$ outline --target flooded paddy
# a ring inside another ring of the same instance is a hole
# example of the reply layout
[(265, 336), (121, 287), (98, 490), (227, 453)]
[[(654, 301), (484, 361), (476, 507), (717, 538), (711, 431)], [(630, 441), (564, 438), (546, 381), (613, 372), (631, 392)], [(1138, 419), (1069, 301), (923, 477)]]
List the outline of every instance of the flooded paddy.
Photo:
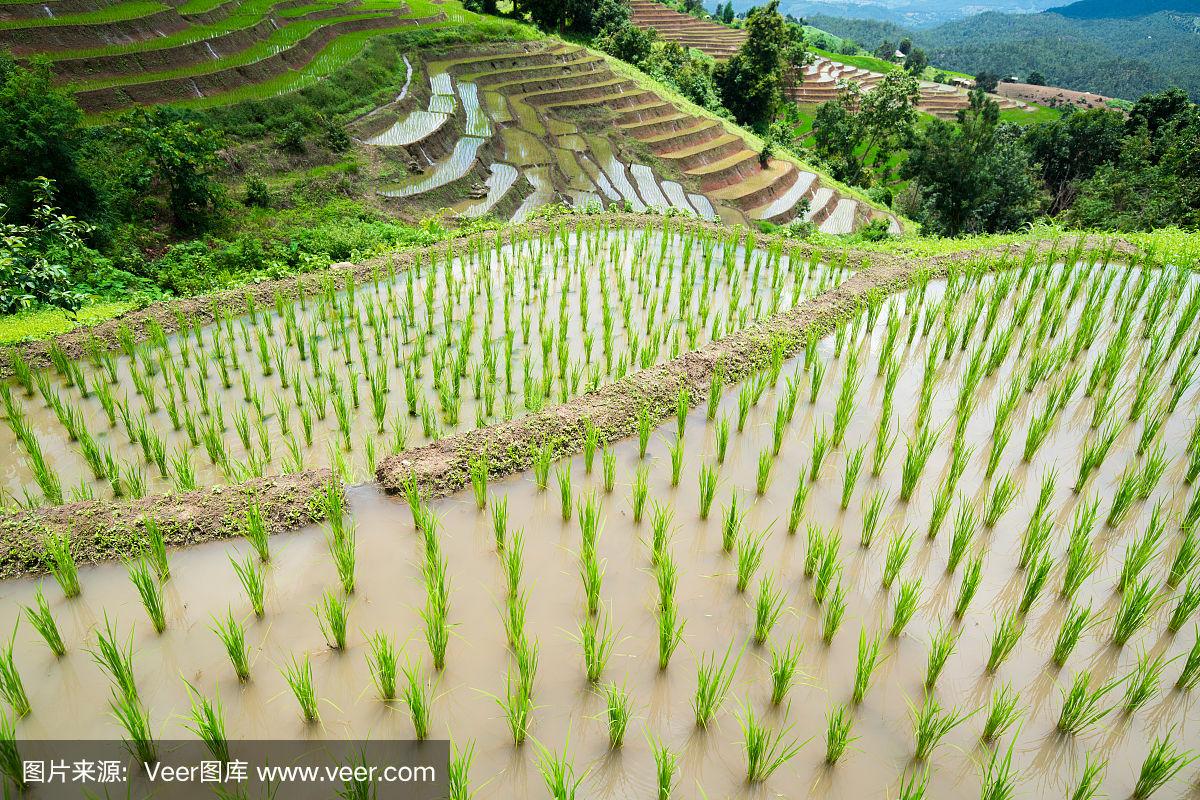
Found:
[[(121, 642), (132, 636), (137, 689), (155, 737), (186, 736), (188, 679), (208, 698), (219, 696), (229, 737), (408, 736), (413, 728), (407, 703), (380, 701), (366, 637), (388, 637), (431, 697), (430, 736), (475, 743), (470, 772), (479, 797), (544, 797), (545, 747), (582, 778), (580, 797), (653, 797), (657, 755), (678, 797), (1064, 797), (1074, 792), (1090, 763), (1094, 789), (1115, 797), (1147, 796), (1143, 761), (1159, 741), (1184, 752), (1200, 747), (1193, 686), (1200, 677), (1193, 612), (1200, 603), (1196, 427), (1197, 289), (1189, 274), (1081, 264), (1070, 269), (1031, 263), (999, 275), (960, 273), (872, 303), (837, 332), (736, 387), (714, 385), (712, 397), (626, 441), (477, 487), (483, 508), (472, 491), (410, 507), (367, 486), (350, 490), (346, 525), (357, 555), (352, 594), (329, 552), (337, 538), (329, 524), (271, 538), (263, 615), (257, 619), (229, 561), (258, 558), (245, 542), (211, 544), (169, 553), (171, 576), (163, 585), (166, 630), (155, 634), (123, 565), (81, 568), (81, 597), (67, 600), (49, 578), (41, 583), (67, 649), (56, 659), (28, 626), (18, 628), (14, 657), (33, 711), (17, 723), (18, 738), (117, 735), (107, 708), (110, 681), (86, 653), (109, 616)], [(210, 624), (227, 614), (246, 622), (250, 680), (239, 682)], [(280, 671), (306, 655), (312, 664), (320, 721), (306, 723)], [(745, 725), (781, 741), (779, 769), (748, 784)], [(348, 602), (347, 643), (331, 649), (312, 608), (325, 591)], [(35, 581), (5, 582), (0, 626), (15, 626), (19, 606), (34, 604)], [(607, 696), (628, 696), (629, 726), (619, 747), (610, 745)], [(1090, 715), (1067, 717), (1067, 690), (1085, 672), (1095, 698)], [(1159, 796), (1173, 797), (1196, 778), (1192, 767), (1169, 773)], [(1068, 647), (1063, 638), (1081, 609), (1090, 618)], [(860, 640), (879, 648), (864, 682)], [(590, 664), (598, 680), (589, 683), (582, 639), (600, 645)], [(943, 731), (922, 736), (918, 760), (914, 716)], [(935, 639), (945, 657), (931, 679), (929, 662)], [(698, 698), (698, 671), (718, 677)], [(509, 724), (524, 698), (527, 724)], [(798, 651), (794, 675), (780, 669)]]
[(88, 497), (132, 496), (226, 483), (318, 466), (334, 466), (358, 481), (370, 476), (379, 457), (461, 429), (503, 420), (558, 402), (736, 330), (839, 282), (848, 272), (843, 264), (793, 258), (781, 250), (747, 252), (740, 242), (709, 233), (663, 234), (658, 227), (626, 232), (606, 228), (534, 235), (486, 235), (437, 251), (411, 271), (393, 274), (382, 266), (376, 280), (360, 286), (327, 285), (321, 295), (299, 300), (290, 292), (244, 316), (221, 311), (221, 325), (200, 328), (183, 319), (186, 335), (155, 335), (143, 343), (123, 335), (120, 353), (94, 349), (91, 358), (9, 381), (0, 476), (10, 502), (36, 504)]

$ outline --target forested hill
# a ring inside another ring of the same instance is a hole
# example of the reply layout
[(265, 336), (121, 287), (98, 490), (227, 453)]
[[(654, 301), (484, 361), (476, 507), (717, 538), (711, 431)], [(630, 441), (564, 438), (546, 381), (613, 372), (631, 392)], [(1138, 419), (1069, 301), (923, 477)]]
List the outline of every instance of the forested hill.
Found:
[[(806, 21), (836, 35), (848, 38), (871, 50), (884, 40), (894, 42), (906, 37), (926, 50), (931, 62), (943, 68), (975, 74), (986, 71), (1025, 78), (1031, 72), (1040, 72), (1049, 84), (1116, 97), (1132, 99), (1173, 86), (1184, 88), (1194, 100), (1200, 99), (1200, 17), (1176, 11), (1163, 11), (1135, 18), (1075, 18), (1056, 13), (1022, 14), (984, 13), (921, 31), (874, 20), (860, 20), (815, 15)], [(1089, 8), (1075, 9), (1079, 13), (1101, 13), (1101, 6), (1115, 0), (1088, 0)], [(1176, 6), (1184, 0), (1172, 0)]]
[(1126, 18), (1141, 17), (1163, 11), (1172, 11), (1187, 14), (1200, 14), (1200, 0), (1140, 0), (1136, 3), (1132, 3), (1127, 0), (1078, 0), (1072, 4), (1047, 9), (1048, 12), (1079, 19)]

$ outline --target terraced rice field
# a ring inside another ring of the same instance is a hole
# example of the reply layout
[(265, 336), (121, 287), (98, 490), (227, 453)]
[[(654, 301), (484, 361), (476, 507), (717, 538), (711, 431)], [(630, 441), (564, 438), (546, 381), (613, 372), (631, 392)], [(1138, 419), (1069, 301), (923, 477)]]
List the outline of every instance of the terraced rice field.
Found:
[(749, 250), (741, 239), (671, 226), (612, 233), (602, 224), (533, 235), (487, 235), (435, 250), (403, 270), (382, 262), (364, 282), (326, 280), (311, 297), (289, 283), (244, 315), (214, 308), (219, 324), (205, 326), (193, 318), (177, 317), (177, 334), (152, 325), (147, 340), (138, 342), (127, 326), (114, 332), (121, 352), (110, 354), (99, 338), (88, 344), (89, 358), (76, 363), (57, 350), (51, 370), (39, 372), (16, 360), (17, 381), (2, 385), (7, 423), (0, 435), (18, 456), (3, 464), (4, 496), (31, 505), (97, 497), (133, 498), (298, 471), (314, 466), (335, 466), (360, 480), (369, 477), (382, 456), (466, 429), (538, 411), (752, 324), (842, 280), (849, 270), (834, 257), (806, 260), (781, 249)]
[[(141, 560), (76, 569), (63, 539), (52, 539), (51, 579), (0, 583), (0, 625), (17, 628), (0, 684), (16, 720), (16, 739), (122, 735), (143, 754), (160, 738), (206, 734), (211, 749), (248, 737), (451, 738), (460, 797), (621, 797), (819, 796), (837, 798), (1171, 797), (1194, 782), (1200, 651), (1194, 614), (1200, 606), (1200, 428), (1194, 419), (1200, 290), (1191, 271), (1081, 247), (952, 262), (945, 269), (868, 267), (787, 318), (808, 336), (799, 356), (764, 344), (759, 369), (735, 386), (716, 368), (707, 389), (684, 382), (666, 423), (647, 406), (628, 439), (588, 426), (579, 455), (555, 458), (565, 428), (548, 425), (535, 450), (530, 474), (489, 475), (501, 452), (470, 452), (470, 490), (434, 499), (406, 475), (407, 453), (388, 460), (380, 479), (405, 501), (368, 486), (325, 494), (327, 522), (291, 534), (167, 550), (151, 524)], [(618, 267), (600, 313), (616, 318), (642, 285), (671, 307), (688, 292), (672, 275), (775, 272), (784, 255), (742, 253), (710, 238), (610, 229), (597, 236), (562, 231), (524, 245), (549, 257), (494, 284), (569, 286), (588, 270), (554, 250), (595, 250), (600, 266), (634, 249), (629, 271)], [(362, 286), (352, 298), (331, 287), (317, 318), (343, 319), (339, 311), (388, 290)], [(768, 280), (758, 299), (781, 310), (795, 292), (786, 278)], [(480, 284), (449, 261), (447, 297)], [(841, 312), (825, 334), (816, 324), (830, 308)], [(579, 293), (549, 293), (566, 308), (583, 299)], [(697, 368), (720, 344), (683, 359)]]
[(436, 26), (464, 16), (458, 7), (442, 8), (426, 0), (415, 0), (411, 5), (395, 0), (307, 2), (303, 0), (229, 0), (219, 3), (100, 2), (96, 0), (49, 0), (45, 3), (0, 3), (0, 47), (23, 57), (39, 55), (50, 59), (57, 80), (74, 88), (79, 104), (90, 113), (107, 113), (138, 105), (172, 103), (199, 106), (228, 103), (292, 91), (342, 67), (370, 37), (418, 25)]
[[(656, 30), (661, 38), (695, 48), (717, 59), (727, 59), (737, 51), (746, 37), (743, 31), (681, 13), (653, 0), (631, 0), (632, 22), (639, 27)], [(842, 84), (855, 81), (868, 91), (884, 77), (882, 73), (851, 66), (818, 55), (803, 71), (801, 82), (787, 89), (788, 96), (797, 103), (818, 104), (836, 99)], [(928, 81), (921, 81), (919, 109), (944, 119), (953, 119), (959, 110), (969, 106), (968, 93), (960, 88)], [(1027, 108), (1026, 104), (993, 94), (1002, 109)]]
[[(447, 52), (414, 54), (413, 70), (423, 76), (419, 88), (358, 120), (352, 130), (363, 143), (384, 148), (404, 147), (403, 159), (418, 171), (399, 186), (381, 187), (383, 196), (411, 198), (451, 184), (470, 198), (448, 203), (458, 213), (471, 218), (486, 213), (519, 221), (535, 208), (556, 201), (576, 206), (617, 204), (634, 211), (672, 212), (737, 222), (762, 219), (782, 223), (804, 218), (826, 233), (848, 233), (872, 218), (884, 216), (899, 230), (895, 217), (823, 184), (819, 175), (785, 160), (771, 159), (764, 169), (752, 144), (719, 120), (690, 113), (611, 69), (604, 57), (579, 47), (551, 40), (538, 43), (478, 47)], [(521, 176), (510, 180), (511, 168)]]

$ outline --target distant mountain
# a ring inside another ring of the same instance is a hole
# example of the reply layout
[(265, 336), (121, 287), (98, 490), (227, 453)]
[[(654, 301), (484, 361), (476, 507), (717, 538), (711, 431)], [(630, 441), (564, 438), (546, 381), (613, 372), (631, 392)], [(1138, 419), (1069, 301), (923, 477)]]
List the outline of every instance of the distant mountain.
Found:
[(1079, 0), (1068, 5), (1046, 9), (1051, 13), (1077, 19), (1126, 19), (1147, 16), (1155, 13), (1167, 11), (1188, 14), (1200, 14), (1200, 0), (1141, 0), (1137, 2), (1128, 2), (1128, 0)]
[[(1037, 13), (1063, 0), (977, 0), (965, 3), (955, 0), (782, 0), (781, 10), (799, 17), (821, 15), (875, 20), (919, 28), (926, 28), (988, 11), (1008, 13)], [(735, 0), (735, 8), (740, 11), (759, 3), (763, 0)]]
[[(811, 25), (856, 42), (870, 50), (884, 40), (894, 42), (906, 36), (925, 49), (932, 63), (944, 68), (973, 74), (984, 71), (1024, 78), (1033, 71), (1040, 72), (1050, 85), (1130, 99), (1177, 85), (1185, 89), (1194, 100), (1200, 101), (1200, 18), (1180, 10), (1160, 11), (1135, 17), (1068, 16), (1061, 13), (1011, 14), (988, 12), (923, 29), (874, 20), (815, 15), (805, 18)], [(1075, 14), (1098, 14), (1106, 4), (1115, 10), (1121, 0), (1085, 0), (1068, 7)], [(1149, 0), (1150, 4), (1170, 2), (1177, 6), (1196, 4), (1198, 0)]]

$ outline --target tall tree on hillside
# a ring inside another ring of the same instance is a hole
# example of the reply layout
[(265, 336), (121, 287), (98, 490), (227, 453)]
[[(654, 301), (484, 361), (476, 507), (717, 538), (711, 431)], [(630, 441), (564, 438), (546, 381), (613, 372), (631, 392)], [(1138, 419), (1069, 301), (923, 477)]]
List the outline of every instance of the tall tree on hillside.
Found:
[(788, 65), (788, 26), (778, 12), (779, 0), (771, 0), (765, 5), (752, 9), (747, 18), (746, 28), (748, 36), (737, 53), (725, 63), (718, 64), (714, 72), (714, 79), (721, 94), (723, 104), (731, 111), (738, 122), (761, 132), (766, 130), (774, 118), (782, 100), (783, 74)]
[(1069, 113), (1056, 120), (1032, 125), (1025, 129), (1022, 138), (1039, 170), (1041, 179), (1050, 196), (1050, 213), (1057, 214), (1074, 203), (1081, 183), (1091, 178), (1102, 165), (1113, 163), (1120, 155), (1125, 134), (1125, 118), (1120, 112), (1106, 109), (1094, 109), (1085, 111)]
[(837, 100), (825, 103), (818, 110), (813, 126), (816, 152), (829, 167), (835, 178), (856, 185), (870, 185), (872, 167), (886, 162), (896, 148), (903, 146), (911, 140), (917, 120), (916, 106), (920, 97), (918, 80), (903, 71), (895, 70), (885, 75), (873, 89), (865, 93), (857, 82), (852, 82), (843, 88)]
[(920, 48), (913, 48), (907, 55), (904, 64), (904, 69), (911, 75), (915, 75), (920, 76), (929, 65), (929, 60), (924, 50)]
[(8, 207), (7, 223), (18, 223), (28, 218), (41, 192), (39, 178), (52, 180), (57, 189), (58, 202), (67, 213), (89, 218), (95, 211), (96, 198), (92, 185), (82, 173), (79, 164), (79, 151), (85, 136), (82, 124), (82, 113), (68, 91), (53, 86), (51, 73), (47, 62), (36, 61), (26, 68), (0, 52), (0, 202)]
[(720, 16), (722, 21), (726, 24), (732, 24), (736, 15), (732, 0), (730, 0), (725, 6)]
[(1020, 131), (1016, 126), (1000, 123), (998, 105), (979, 89), (970, 94), (970, 108), (959, 112), (957, 124), (935, 119), (917, 140), (901, 170), (902, 176), (913, 182), (916, 197), (912, 207), (903, 209), (923, 224), (927, 231), (940, 235), (955, 236), (966, 233), (1012, 231), (1031, 221), (1042, 209), (1044, 198), (1027, 151), (1020, 143)]

